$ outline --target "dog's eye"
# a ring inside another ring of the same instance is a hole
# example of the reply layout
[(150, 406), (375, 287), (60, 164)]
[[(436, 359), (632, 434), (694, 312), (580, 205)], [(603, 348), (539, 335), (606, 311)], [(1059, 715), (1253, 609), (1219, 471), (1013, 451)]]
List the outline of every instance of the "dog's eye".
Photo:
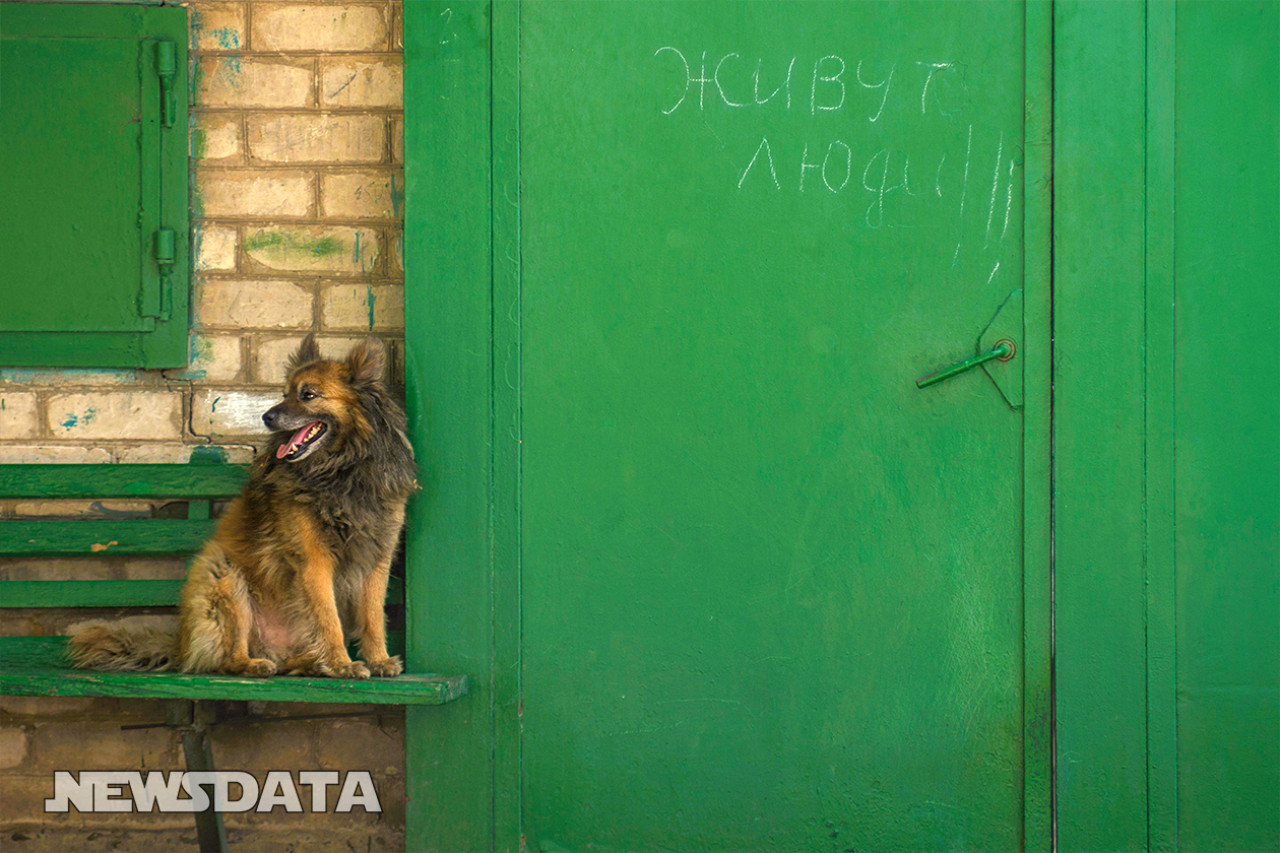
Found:
[(304, 388), (299, 392), (299, 397), (302, 401), (307, 402), (313, 400), (319, 396), (316, 392), (309, 388)]

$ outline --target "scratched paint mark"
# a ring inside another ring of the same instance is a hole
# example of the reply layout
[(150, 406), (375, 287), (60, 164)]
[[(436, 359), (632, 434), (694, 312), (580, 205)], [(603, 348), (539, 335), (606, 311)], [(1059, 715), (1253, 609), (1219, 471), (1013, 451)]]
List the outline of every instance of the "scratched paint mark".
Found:
[(328, 98), (331, 99), (335, 97), (347, 88), (348, 88), (358, 75), (358, 72), (352, 72), (351, 76), (339, 87), (328, 93)]
[(1003, 162), (1003, 130), (999, 137), (995, 167), (989, 208), (987, 218), (984, 246), (989, 245), (996, 201), (1000, 180), (1001, 167)]
[(79, 418), (74, 414), (68, 413), (67, 418), (61, 423), (62, 427), (68, 430), (73, 429), (79, 423)]
[(375, 320), (375, 315), (376, 295), (371, 284), (367, 289), (366, 303), (368, 308), (368, 324), (370, 329), (374, 328)]
[(211, 413), (215, 413), (217, 410), (217, 406), (220, 400), (222, 399), (221, 396), (216, 396), (211, 402)]
[(105, 544), (99, 543), (94, 543), (90, 545), (90, 551), (94, 553), (99, 553), (107, 550), (111, 547), (119, 544), (118, 540), (112, 540)]

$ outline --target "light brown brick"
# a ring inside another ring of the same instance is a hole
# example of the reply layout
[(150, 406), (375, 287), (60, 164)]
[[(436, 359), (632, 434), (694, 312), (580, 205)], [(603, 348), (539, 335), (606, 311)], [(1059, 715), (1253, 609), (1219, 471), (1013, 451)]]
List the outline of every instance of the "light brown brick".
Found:
[(195, 311), (196, 325), (200, 327), (261, 328), (303, 328), (311, 326), (313, 295), (308, 289), (287, 281), (212, 280), (197, 279), (195, 291)]
[[(126, 769), (141, 766), (150, 769), (183, 769), (178, 732), (171, 729), (123, 730), (111, 721), (61, 721), (34, 726), (30, 737), (31, 749), (43, 767), (69, 770)], [(92, 743), (92, 749), (85, 748)]]
[(254, 4), (252, 34), (254, 50), (262, 51), (374, 51), (387, 48), (390, 24), (385, 6), (365, 6), (324, 2), (308, 4)]
[(379, 257), (378, 234), (375, 229), (340, 227), (299, 227), (290, 228), (263, 228), (247, 231), (244, 238), (244, 249), (248, 258), (270, 270), (323, 273), (367, 274), (375, 270)]
[(64, 445), (0, 445), (0, 464), (93, 463), (107, 463), (111, 461), (110, 452), (102, 448)]
[(245, 48), (247, 39), (246, 8), (243, 3), (227, 2), (191, 2), (189, 27), (193, 49), (197, 51), (237, 51)]
[(314, 106), (314, 73), (312, 60), (279, 58), (265, 59), (236, 56), (202, 57), (196, 64), (196, 86), (194, 104), (198, 107), (301, 108)]
[(26, 758), (28, 749), (26, 732), (19, 726), (1, 726), (0, 731), (0, 769), (11, 769), (20, 766)]
[(195, 268), (196, 272), (213, 271), (234, 271), (236, 264), (237, 230), (232, 227), (225, 227), (206, 223), (195, 225), (193, 231), (193, 244), (195, 248)]
[(7, 391), (0, 390), (0, 439), (24, 439), (34, 437), (38, 431), (37, 408), (37, 397), (34, 393)]
[(327, 329), (348, 329), (373, 330), (404, 329), (404, 294), (402, 286), (389, 284), (375, 285), (353, 282), (328, 284), (321, 286), (322, 324)]
[(336, 219), (396, 219), (403, 214), (403, 174), (398, 170), (324, 174), (321, 179), (321, 194), (323, 217)]
[(179, 392), (157, 391), (112, 391), (108, 392), (62, 394), (49, 398), (47, 405), (47, 426), (51, 435), (59, 438), (88, 439), (164, 439), (180, 437), (182, 430), (182, 396)]
[[(297, 350), (303, 337), (264, 338), (255, 345), (254, 376), (257, 382), (283, 385), (285, 377), (287, 360)], [(325, 336), (317, 336), (317, 343), (323, 357), (337, 359), (344, 358), (353, 346), (363, 340), (365, 336)]]
[(202, 169), (197, 171), (195, 179), (195, 195), (200, 215), (212, 217), (300, 218), (310, 215), (313, 195), (312, 176), (305, 172), (278, 170), (237, 169)]
[(164, 372), (166, 377), (201, 382), (228, 382), (238, 378), (242, 366), (241, 341), (239, 335), (207, 335), (192, 333), (189, 338), (188, 353), (188, 368)]
[(404, 717), (390, 713), (380, 719), (337, 719), (316, 721), (318, 740), (322, 747), (319, 751), (319, 767), (340, 770), (366, 769), (378, 777), (383, 776), (386, 767), (403, 768)]
[(98, 700), (88, 697), (46, 697), (0, 696), (0, 711), (15, 716), (30, 716), (49, 717), (62, 714), (82, 714)]
[(265, 438), (267, 431), (260, 416), (281, 400), (279, 391), (249, 391), (234, 388), (216, 389), (199, 389), (193, 394), (192, 409), (192, 430), (197, 435), (216, 437), (227, 435), (238, 436), (254, 436)]
[(403, 255), (403, 234), (400, 232), (395, 232), (388, 235), (390, 246), (389, 258), (390, 274), (394, 277), (403, 279), (405, 273)]
[(403, 107), (403, 63), (398, 57), (380, 57), (376, 58), (350, 58), (322, 59), (320, 66), (320, 91), (322, 107)]
[(392, 152), (393, 162), (397, 164), (404, 164), (404, 122), (402, 118), (396, 118), (392, 123)]
[(382, 116), (353, 114), (345, 115), (325, 114), (303, 115), (256, 114), (249, 117), (247, 125), (248, 145), (251, 156), (259, 162), (277, 164), (310, 163), (381, 163), (384, 155), (386, 123)]
[(241, 120), (236, 116), (217, 113), (208, 113), (198, 112), (194, 117), (191, 140), (191, 156), (204, 163), (234, 164), (243, 160), (244, 148), (241, 136)]

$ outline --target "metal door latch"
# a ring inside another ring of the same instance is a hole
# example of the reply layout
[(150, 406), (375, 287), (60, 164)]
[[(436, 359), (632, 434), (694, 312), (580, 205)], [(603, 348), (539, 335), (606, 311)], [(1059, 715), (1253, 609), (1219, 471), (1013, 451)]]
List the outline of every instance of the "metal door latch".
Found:
[(1011, 407), (1020, 408), (1023, 402), (1022, 358), (1015, 360), (1022, 339), (1023, 309), (1022, 289), (1015, 291), (1004, 301), (980, 336), (975, 347), (975, 355), (916, 380), (917, 388), (926, 388), (979, 366), (986, 372)]

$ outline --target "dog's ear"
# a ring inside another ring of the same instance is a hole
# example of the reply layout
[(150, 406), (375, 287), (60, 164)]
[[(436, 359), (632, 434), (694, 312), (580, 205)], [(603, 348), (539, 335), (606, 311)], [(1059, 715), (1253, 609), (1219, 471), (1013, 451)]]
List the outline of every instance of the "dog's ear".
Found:
[(384, 385), (387, 365), (387, 355), (385, 345), (378, 338), (371, 336), (352, 348), (347, 358), (347, 364), (350, 372), (352, 385)]
[(291, 373), (298, 368), (304, 365), (321, 359), (321, 355), (313, 333), (309, 333), (302, 341), (297, 351), (290, 356), (287, 365), (287, 372)]

